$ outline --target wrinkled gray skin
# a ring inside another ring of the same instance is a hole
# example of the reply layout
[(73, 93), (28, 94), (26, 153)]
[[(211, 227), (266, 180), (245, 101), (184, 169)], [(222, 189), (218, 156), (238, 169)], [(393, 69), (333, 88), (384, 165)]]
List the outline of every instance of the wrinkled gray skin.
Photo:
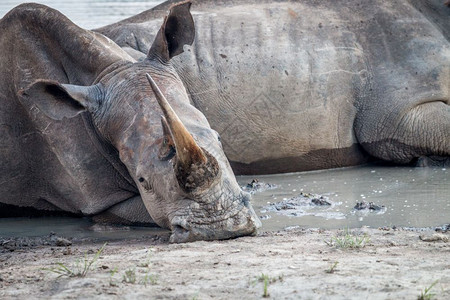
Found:
[[(192, 9), (195, 21), (196, 37), (192, 47), (185, 47), (186, 52), (175, 58), (173, 64), (185, 86), (194, 105), (205, 114), (211, 125), (221, 136), (225, 151), (236, 174), (254, 174), (296, 171), (339, 167), (360, 164), (375, 158), (402, 164), (450, 164), (450, 49), (449, 44), (450, 10), (441, 0), (423, 1), (346, 0), (326, 1), (307, 0), (303, 1), (200, 1), (193, 1)], [(152, 39), (147, 33), (157, 31), (159, 19), (173, 0), (123, 21), (97, 30), (115, 41), (137, 59), (149, 49)]]
[[(249, 203), (248, 194), (242, 192), (236, 181), (215, 131), (211, 129), (204, 115), (190, 104), (185, 90), (169, 59), (181, 51), (184, 44), (192, 42), (193, 26), (188, 4), (181, 5), (170, 14), (146, 59), (137, 62), (112, 41), (99, 34), (79, 28), (57, 11), (38, 4), (27, 4), (16, 7), (0, 20), (0, 196), (1, 216), (19, 215), (31, 208), (45, 212), (62, 211), (82, 215), (94, 216), (98, 220), (113, 222), (155, 224), (172, 230), (171, 242), (218, 239), (253, 234), (261, 224)], [(171, 128), (164, 136), (161, 121), (162, 112), (146, 77), (146, 72), (151, 75), (171, 105), (204, 153), (210, 153), (208, 163), (214, 163), (220, 173), (205, 184), (198, 182), (198, 188), (191, 191), (180, 186), (175, 168), (180, 156), (174, 153)], [(184, 26), (182, 30), (173, 24), (178, 22)]]

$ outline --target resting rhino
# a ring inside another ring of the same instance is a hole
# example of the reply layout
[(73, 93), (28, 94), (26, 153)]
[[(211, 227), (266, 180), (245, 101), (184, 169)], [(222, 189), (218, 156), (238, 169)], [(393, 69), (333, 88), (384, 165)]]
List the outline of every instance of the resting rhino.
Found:
[[(184, 53), (174, 58), (173, 65), (187, 89), (192, 103), (203, 112), (213, 128), (221, 135), (225, 151), (235, 172), (241, 174), (275, 173), (340, 167), (360, 164), (375, 158), (402, 164), (412, 163), (421, 164), (432, 163), (449, 164), (450, 146), (450, 10), (441, 0), (427, 1), (420, 0), (385, 1), (381, 0), (293, 1), (238, 0), (224, 1), (193, 0), (193, 11), (196, 30), (195, 41)], [(168, 2), (130, 18), (96, 30), (112, 39), (138, 59), (149, 50), (153, 38), (147, 32), (157, 32), (158, 21), (173, 1)]]
[(29, 208), (44, 211), (62, 211), (82, 215), (95, 216), (98, 220), (134, 223), (152, 223), (172, 230), (171, 242), (179, 242), (228, 238), (255, 233), (260, 223), (249, 202), (249, 195), (240, 189), (223, 151), (216, 132), (212, 130), (203, 114), (192, 106), (176, 71), (171, 65), (171, 59), (183, 51), (183, 45), (192, 43), (194, 35), (193, 22), (189, 12), (189, 2), (173, 7), (160, 28), (146, 58), (137, 62), (112, 41), (97, 33), (79, 28), (59, 12), (45, 6), (36, 4), (24, 4), (15, 8), (0, 20), (0, 188), (0, 211), (2, 216), (10, 216), (15, 212), (22, 213)]

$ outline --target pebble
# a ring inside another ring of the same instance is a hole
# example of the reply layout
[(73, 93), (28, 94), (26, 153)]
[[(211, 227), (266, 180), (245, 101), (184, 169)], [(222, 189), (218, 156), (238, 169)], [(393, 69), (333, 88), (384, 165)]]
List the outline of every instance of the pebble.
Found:
[(435, 233), (431, 235), (429, 235), (423, 234), (419, 236), (420, 239), (425, 242), (434, 242), (439, 241), (448, 242), (449, 240), (448, 236), (445, 235), (440, 233)]
[(56, 245), (57, 246), (61, 247), (64, 246), (68, 246), (72, 245), (72, 242), (69, 240), (61, 237), (57, 237), (56, 242), (55, 241)]

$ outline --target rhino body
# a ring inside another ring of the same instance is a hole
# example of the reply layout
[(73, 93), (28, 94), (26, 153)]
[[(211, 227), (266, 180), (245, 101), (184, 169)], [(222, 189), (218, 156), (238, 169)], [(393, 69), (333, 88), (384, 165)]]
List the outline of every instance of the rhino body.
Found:
[[(171, 64), (171, 58), (183, 51), (183, 45), (192, 43), (193, 25), (188, 3), (184, 3), (170, 10), (168, 18), (159, 18), (158, 35), (145, 59), (137, 62), (112, 41), (100, 34), (79, 28), (57, 11), (42, 5), (26, 4), (18, 6), (0, 20), (0, 206), (1, 216), (23, 215), (31, 209), (35, 212), (68, 212), (76, 215), (93, 216), (96, 220), (134, 224), (155, 224), (172, 230), (171, 242), (181, 242), (202, 239), (220, 239), (255, 233), (260, 223), (249, 203), (249, 195), (240, 189), (219, 142), (215, 131), (211, 129), (203, 114), (191, 105), (183, 85)], [(182, 31), (172, 25), (178, 22), (184, 25)]]
[[(380, 0), (320, 1), (200, 1), (192, 1), (196, 32), (195, 41), (182, 55), (175, 58), (173, 64), (187, 89), (192, 103), (205, 115), (214, 129), (219, 132), (225, 152), (235, 171), (240, 174), (255, 174), (300, 171), (348, 166), (364, 163), (375, 158), (399, 164), (449, 164), (450, 146), (450, 9), (440, 1), (384, 1)], [(174, 1), (169, 1), (141, 14), (97, 30), (115, 41), (137, 59), (149, 50), (153, 37), (143, 33), (156, 32), (158, 25), (157, 21)]]

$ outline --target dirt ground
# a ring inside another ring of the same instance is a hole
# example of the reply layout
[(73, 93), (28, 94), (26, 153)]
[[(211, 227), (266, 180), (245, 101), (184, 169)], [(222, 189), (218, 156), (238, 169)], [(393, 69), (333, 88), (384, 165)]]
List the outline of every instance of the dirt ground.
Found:
[(417, 299), (424, 290), (436, 283), (428, 293), (435, 294), (432, 299), (450, 299), (450, 232), (424, 231), (386, 228), (380, 229), (360, 229), (347, 233), (348, 241), (363, 241), (367, 243), (363, 248), (338, 247), (336, 243), (343, 240), (345, 233), (339, 230), (295, 229), (230, 240), (181, 244), (168, 244), (167, 236), (111, 242), (105, 246), (98, 259), (93, 263), (85, 277), (59, 276), (54, 272), (60, 263), (72, 271), (76, 271), (76, 261), (81, 268), (85, 259), (91, 262), (103, 243), (73, 241), (71, 246), (69, 241), (58, 237), (51, 237), (45, 242), (9, 240), (0, 241), (0, 299), (136, 299), (140, 298), (155, 299), (261, 299), (265, 295), (271, 299)]

